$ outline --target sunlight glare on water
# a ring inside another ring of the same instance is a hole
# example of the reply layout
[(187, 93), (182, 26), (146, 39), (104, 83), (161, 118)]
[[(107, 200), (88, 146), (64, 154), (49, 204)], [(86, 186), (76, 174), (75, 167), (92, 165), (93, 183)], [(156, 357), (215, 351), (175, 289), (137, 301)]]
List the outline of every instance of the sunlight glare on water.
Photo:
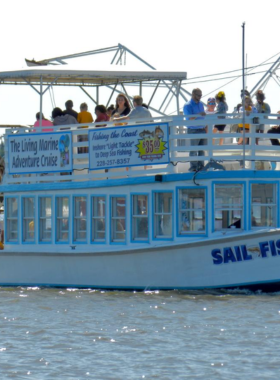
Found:
[(183, 379), (188, 378), (209, 379), (237, 379), (241, 377), (259, 379), (278, 379), (279, 367), (278, 358), (280, 311), (280, 294), (255, 294), (244, 291), (236, 292), (189, 292), (167, 291), (125, 292), (69, 289), (9, 288), (1, 288), (0, 320), (1, 336), (0, 351), (1, 379), (89, 379)]

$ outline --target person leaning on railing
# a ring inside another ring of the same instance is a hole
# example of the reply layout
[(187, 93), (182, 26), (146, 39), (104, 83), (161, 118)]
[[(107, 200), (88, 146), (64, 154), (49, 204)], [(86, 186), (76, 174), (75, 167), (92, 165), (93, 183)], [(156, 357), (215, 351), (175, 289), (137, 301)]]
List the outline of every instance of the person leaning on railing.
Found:
[[(280, 125), (275, 125), (277, 126), (274, 126), (267, 131), (267, 133), (278, 134), (280, 134)], [(273, 145), (277, 145), (279, 146), (280, 144), (278, 139), (276, 138), (274, 139), (270, 139), (270, 140), (272, 144)], [(276, 112), (279, 114), (280, 114), (280, 111)], [(277, 118), (280, 119), (280, 116)]]

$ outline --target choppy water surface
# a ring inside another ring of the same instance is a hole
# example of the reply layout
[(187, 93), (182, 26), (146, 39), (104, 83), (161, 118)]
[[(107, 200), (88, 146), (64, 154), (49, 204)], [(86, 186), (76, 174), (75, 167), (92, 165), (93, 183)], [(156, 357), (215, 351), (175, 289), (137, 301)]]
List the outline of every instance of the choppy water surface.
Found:
[(266, 379), (278, 379), (280, 371), (279, 355), (280, 337), (280, 294), (217, 294), (174, 292), (148, 292), (144, 293), (97, 291), (92, 290), (19, 288), (7, 289), (1, 288), (0, 293), (0, 379), (173, 379), (238, 379), (243, 378)]

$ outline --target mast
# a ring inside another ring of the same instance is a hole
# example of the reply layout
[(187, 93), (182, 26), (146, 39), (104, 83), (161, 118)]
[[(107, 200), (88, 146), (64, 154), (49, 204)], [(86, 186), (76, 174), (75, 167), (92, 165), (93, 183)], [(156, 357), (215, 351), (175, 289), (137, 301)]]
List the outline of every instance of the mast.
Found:
[(242, 94), (242, 98), (243, 116), (242, 114), (243, 119), (242, 124), (243, 122), (243, 169), (245, 169), (245, 140), (246, 142), (245, 135), (245, 90), (245, 22), (243, 22), (242, 27), (242, 90), (243, 90)]

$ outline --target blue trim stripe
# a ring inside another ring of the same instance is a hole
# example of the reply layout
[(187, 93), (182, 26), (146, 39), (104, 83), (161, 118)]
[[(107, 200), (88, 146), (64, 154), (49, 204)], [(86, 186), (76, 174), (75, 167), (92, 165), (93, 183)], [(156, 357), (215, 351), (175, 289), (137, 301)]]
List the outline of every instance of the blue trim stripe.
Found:
[[(118, 186), (143, 184), (152, 183), (157, 183), (155, 176), (142, 176), (144, 177), (124, 178), (103, 180), (97, 181), (49, 183), (29, 184), (20, 184), (20, 189), (22, 192), (33, 191), (61, 190), (78, 189), (113, 187)], [(280, 171), (270, 171), (238, 170), (240, 171), (222, 171), (200, 172), (196, 174), (196, 181), (203, 179), (214, 179), (224, 180), (232, 179), (236, 180), (245, 179), (266, 179), (264, 180), (273, 179), (280, 179)], [(191, 180), (193, 179), (193, 173), (180, 173), (178, 174), (174, 174), (162, 175), (162, 182), (167, 182)], [(4, 193), (9, 192), (19, 192), (19, 185), (3, 185), (0, 190)]]

